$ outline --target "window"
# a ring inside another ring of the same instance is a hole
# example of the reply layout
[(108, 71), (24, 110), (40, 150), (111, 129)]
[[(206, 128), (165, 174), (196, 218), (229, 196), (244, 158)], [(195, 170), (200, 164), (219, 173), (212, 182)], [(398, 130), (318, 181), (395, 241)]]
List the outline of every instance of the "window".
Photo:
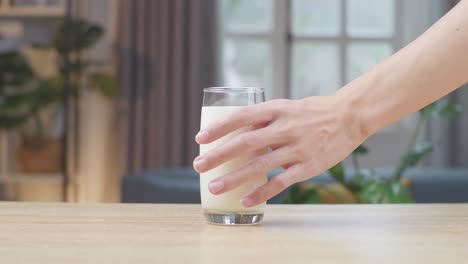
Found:
[[(395, 0), (222, 0), (220, 5), (221, 37), (222, 78), (224, 85), (235, 86), (260, 86), (266, 88), (267, 99), (280, 98), (291, 98), (296, 99), (308, 96), (329, 94), (366, 71), (418, 36), (447, 11), (443, 0), (436, 1), (418, 0), (409, 1)], [(371, 167), (394, 166), (407, 148), (406, 144), (411, 134), (414, 123), (410, 117), (380, 131), (366, 142), (372, 153), (364, 158), (361, 165)]]
[(227, 86), (260, 86), (265, 88), (269, 98), (277, 98), (284, 97), (297, 99), (313, 95), (322, 95), (329, 94), (369, 69), (395, 51), (399, 46), (400, 26), (398, 22), (400, 0), (257, 0), (223, 0), (221, 8), (222, 33), (222, 78)]

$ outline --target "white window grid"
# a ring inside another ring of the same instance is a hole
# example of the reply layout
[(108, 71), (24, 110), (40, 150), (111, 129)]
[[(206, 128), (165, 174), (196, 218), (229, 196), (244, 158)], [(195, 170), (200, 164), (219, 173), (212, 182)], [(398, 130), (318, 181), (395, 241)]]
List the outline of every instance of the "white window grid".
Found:
[[(402, 20), (403, 0), (394, 0), (394, 26), (393, 24), (394, 31), (390, 37), (380, 37), (350, 36), (347, 31), (347, 11), (348, 5), (347, 0), (340, 0), (340, 31), (337, 36), (301, 35), (297, 36), (293, 35), (290, 25), (291, 23), (291, 12), (292, 0), (273, 0), (272, 28), (272, 32), (235, 32), (223, 31), (221, 35), (222, 40), (221, 43), (228, 39), (238, 40), (242, 39), (255, 40), (268, 40), (271, 45), (272, 63), (272, 98), (290, 98), (291, 94), (292, 80), (291, 81), (292, 62), (291, 55), (293, 42), (299, 43), (302, 42), (310, 43), (331, 42), (336, 43), (339, 47), (339, 80), (340, 86), (346, 85), (348, 78), (347, 74), (348, 54), (348, 48), (351, 43), (386, 43), (391, 45), (392, 53), (399, 49), (402, 44)], [(224, 71), (219, 72), (221, 80), (224, 80)], [(222, 18), (220, 20), (223, 29), (224, 29)]]

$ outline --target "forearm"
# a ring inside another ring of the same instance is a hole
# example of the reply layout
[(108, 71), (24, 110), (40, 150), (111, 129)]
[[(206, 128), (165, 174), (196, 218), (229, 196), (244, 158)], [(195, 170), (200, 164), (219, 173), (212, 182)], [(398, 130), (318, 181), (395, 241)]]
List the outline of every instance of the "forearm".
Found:
[(347, 110), (355, 116), (361, 123), (364, 136), (367, 137), (383, 127), (400, 119), (416, 111), (456, 89), (468, 81), (468, 0), (463, 1), (443, 18), (416, 40), (385, 61), (375, 67), (370, 71), (347, 85), (336, 93), (337, 97), (347, 104)]

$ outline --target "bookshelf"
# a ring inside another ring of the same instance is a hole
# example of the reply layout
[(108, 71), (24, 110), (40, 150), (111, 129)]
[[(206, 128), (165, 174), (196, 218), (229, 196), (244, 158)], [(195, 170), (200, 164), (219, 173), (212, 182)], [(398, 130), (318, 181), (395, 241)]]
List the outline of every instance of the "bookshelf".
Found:
[(65, 0), (21, 0), (23, 1), (15, 0), (0, 0), (0, 17), (59, 17), (64, 15), (65, 11)]
[[(17, 154), (20, 144), (18, 135), (13, 131), (5, 131), (0, 128), (0, 200), (39, 201), (62, 201), (63, 177), (60, 173), (40, 174), (23, 172), (17, 165)], [(0, 0), (0, 42), (8, 44), (10, 39), (21, 40), (19, 43), (28, 43), (32, 40), (37, 39), (37, 35), (46, 40), (50, 37), (48, 35), (52, 31), (59, 19), (65, 15), (66, 0)], [(35, 37), (27, 36), (32, 33)]]
[(0, 132), (0, 184), (1, 200), (34, 201), (61, 201), (62, 197), (62, 190), (63, 178), (60, 173), (40, 173), (42, 174), (20, 172), (16, 165), (16, 149), (18, 148), (17, 139), (15, 133), (2, 130)]

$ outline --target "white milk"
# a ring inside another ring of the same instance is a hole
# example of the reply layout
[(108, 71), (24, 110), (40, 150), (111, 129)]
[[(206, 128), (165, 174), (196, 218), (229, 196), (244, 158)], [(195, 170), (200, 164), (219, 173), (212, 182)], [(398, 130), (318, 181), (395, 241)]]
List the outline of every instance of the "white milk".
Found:
[[(244, 208), (239, 201), (247, 194), (258, 187), (266, 183), (267, 179), (266, 175), (261, 179), (250, 182), (231, 191), (218, 195), (214, 195), (209, 191), (208, 186), (210, 181), (242, 167), (250, 161), (256, 156), (255, 153), (250, 153), (227, 162), (209, 171), (200, 174), (201, 201), (203, 208), (211, 211), (224, 212), (253, 212), (262, 211), (265, 203), (249, 208)], [(212, 122), (225, 118), (232, 112), (238, 109), (238, 106), (208, 106), (202, 108), (201, 123), (201, 127), (202, 129)], [(223, 145), (223, 144), (231, 139), (236, 135), (240, 133), (248, 130), (248, 128), (241, 128), (210, 144), (200, 145), (200, 155), (217, 146)]]

